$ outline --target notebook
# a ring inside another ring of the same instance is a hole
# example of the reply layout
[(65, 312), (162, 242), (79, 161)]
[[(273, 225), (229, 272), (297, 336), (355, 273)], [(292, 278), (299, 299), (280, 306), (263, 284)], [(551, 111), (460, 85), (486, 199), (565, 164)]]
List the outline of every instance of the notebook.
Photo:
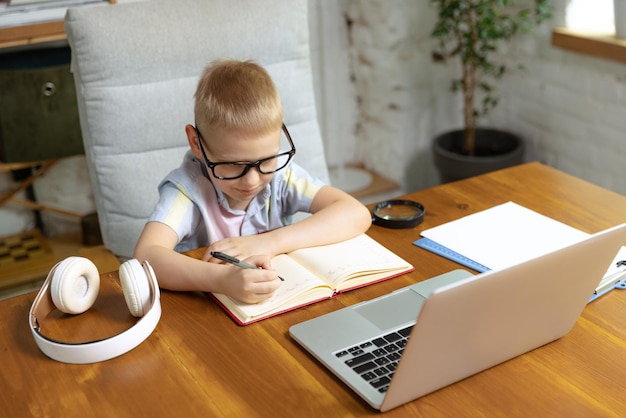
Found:
[(382, 411), (389, 410), (565, 336), (575, 324), (589, 297), (626, 239), (626, 223), (596, 234), (566, 247), (500, 270), (493, 270), (476, 275), (463, 270), (456, 270), (404, 288), (378, 298), (351, 306), (295, 325), (290, 328), (290, 336), (373, 407)]
[(247, 304), (218, 293), (208, 293), (231, 317), (236, 323), (243, 326), (320, 301), (336, 297), (347, 291), (352, 290), (395, 277), (413, 271), (413, 266), (367, 235), (362, 234), (354, 238), (332, 244), (298, 249), (289, 253), (276, 256), (271, 261), (272, 266), (284, 281), (273, 296), (261, 303)]

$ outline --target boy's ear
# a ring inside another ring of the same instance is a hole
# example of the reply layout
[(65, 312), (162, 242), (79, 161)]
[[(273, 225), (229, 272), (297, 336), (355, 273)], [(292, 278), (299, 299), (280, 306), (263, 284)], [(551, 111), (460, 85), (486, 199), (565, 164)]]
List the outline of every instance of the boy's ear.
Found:
[(198, 143), (199, 139), (196, 129), (193, 125), (189, 124), (185, 126), (185, 131), (188, 141), (191, 150), (194, 156), (200, 160), (204, 160)]

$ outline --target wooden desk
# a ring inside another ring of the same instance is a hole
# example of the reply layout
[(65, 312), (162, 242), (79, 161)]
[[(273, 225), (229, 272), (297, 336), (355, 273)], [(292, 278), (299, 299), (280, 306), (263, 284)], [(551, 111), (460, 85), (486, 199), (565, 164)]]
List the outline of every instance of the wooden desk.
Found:
[[(264, 417), (303, 416), (330, 417), (378, 415), (289, 338), (288, 326), (356, 302), (372, 298), (458, 267), (454, 263), (411, 245), (422, 230), (510, 200), (588, 232), (595, 232), (626, 221), (626, 198), (537, 163), (532, 163), (407, 195), (425, 205), (427, 214), (423, 224), (411, 230), (387, 230), (373, 226), (368, 233), (416, 266), (412, 273), (246, 327), (239, 327), (209, 299), (202, 294), (162, 292), (163, 316), (154, 333), (138, 348), (116, 359), (92, 365), (67, 365), (47, 359), (37, 348), (28, 328), (27, 315), (35, 293), (0, 302), (0, 401), (6, 416), (133, 416), (211, 416)], [(614, 291), (587, 306), (576, 326), (566, 337), (388, 412), (388, 416), (465, 416), (623, 416), (626, 411), (626, 368), (622, 363), (626, 347), (626, 292)], [(69, 340), (105, 337), (132, 324), (113, 274), (103, 275), (103, 290), (94, 308), (82, 316), (69, 318), (53, 314), (43, 325), (52, 336)]]

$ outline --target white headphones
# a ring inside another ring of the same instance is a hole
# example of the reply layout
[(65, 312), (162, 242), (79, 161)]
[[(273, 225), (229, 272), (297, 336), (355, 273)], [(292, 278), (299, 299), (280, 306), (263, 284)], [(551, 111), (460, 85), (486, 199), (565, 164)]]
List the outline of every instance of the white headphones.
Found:
[(29, 319), (32, 334), (40, 350), (50, 358), (65, 363), (84, 364), (108, 360), (130, 351), (146, 339), (156, 327), (161, 315), (160, 294), (157, 280), (153, 270), (147, 261), (140, 263), (135, 258), (122, 263), (119, 269), (120, 281), (128, 308), (133, 316), (141, 318), (135, 325), (119, 334), (106, 339), (82, 343), (65, 343), (48, 338), (40, 333), (40, 326), (37, 318), (44, 318), (56, 308), (65, 313), (72, 314), (81, 314), (92, 306), (96, 299), (100, 286), (100, 277), (96, 267), (90, 260), (80, 257), (69, 257), (55, 265), (49, 273), (30, 310)]

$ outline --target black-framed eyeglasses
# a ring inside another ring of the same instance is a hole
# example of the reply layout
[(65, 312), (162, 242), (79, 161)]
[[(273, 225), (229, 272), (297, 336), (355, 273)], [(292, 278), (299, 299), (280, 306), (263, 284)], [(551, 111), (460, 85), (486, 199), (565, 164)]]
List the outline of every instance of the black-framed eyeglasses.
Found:
[(284, 123), (282, 123), (282, 130), (285, 134), (291, 148), (291, 150), (280, 153), (276, 155), (252, 162), (237, 161), (235, 162), (211, 162), (208, 158), (202, 144), (203, 140), (202, 136), (196, 125), (195, 128), (198, 138), (199, 146), (206, 164), (211, 171), (214, 177), (221, 180), (233, 180), (245, 176), (251, 168), (256, 168), (262, 174), (271, 174), (284, 168), (294, 156), (296, 152), (295, 147), (288, 131)]

